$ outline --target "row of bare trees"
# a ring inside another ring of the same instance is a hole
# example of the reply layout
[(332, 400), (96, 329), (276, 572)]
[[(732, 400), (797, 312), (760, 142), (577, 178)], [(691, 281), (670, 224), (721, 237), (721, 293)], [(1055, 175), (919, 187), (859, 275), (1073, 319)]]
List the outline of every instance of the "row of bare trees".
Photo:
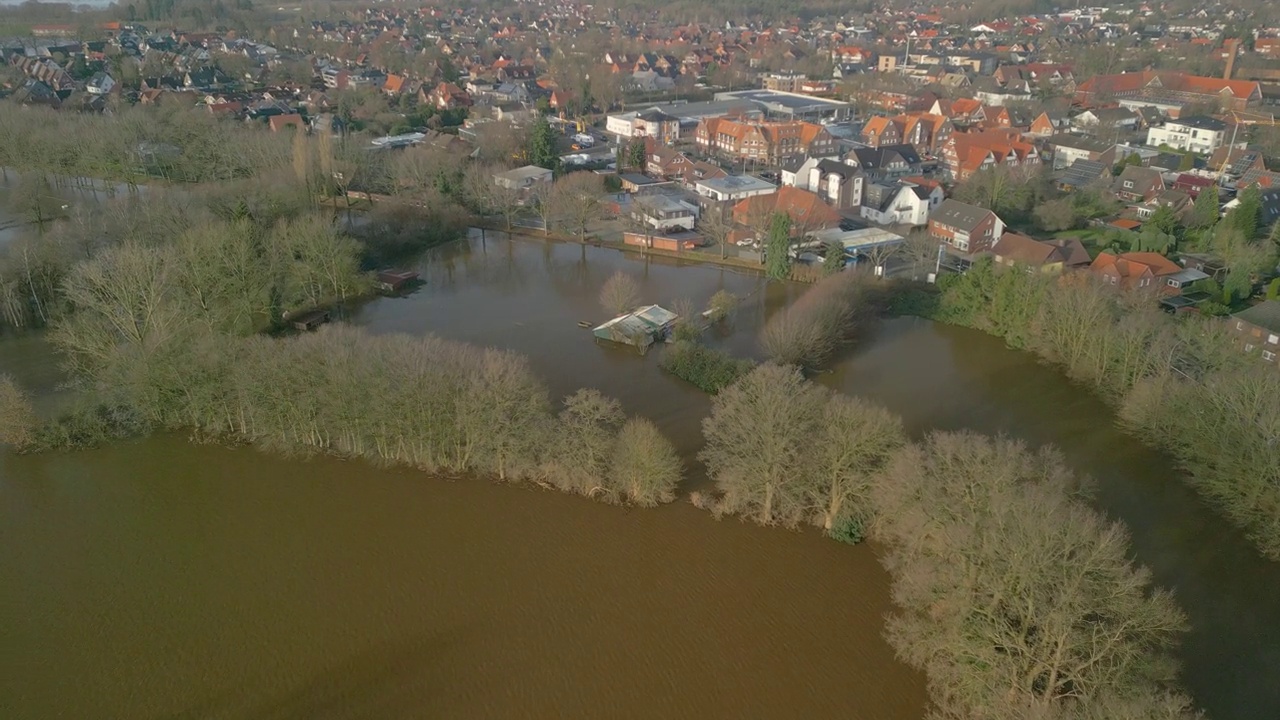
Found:
[(1176, 692), (1172, 651), (1186, 623), (1167, 591), (1151, 589), (1148, 571), (1131, 565), (1127, 534), (1086, 505), (1087, 489), (1050, 450), (1034, 453), (1015, 442), (963, 433), (934, 435), (908, 444), (900, 419), (875, 404), (836, 394), (809, 382), (793, 367), (766, 363), (714, 397), (711, 415), (704, 421), (705, 449), (701, 454), (718, 492), (708, 503), (714, 512), (740, 515), (765, 525), (816, 523), (838, 538), (857, 540), (865, 530), (888, 548), (883, 560), (894, 576), (893, 597), (900, 609), (891, 619), (887, 634), (901, 659), (926, 672), (938, 717), (987, 719), (1123, 717), (1180, 720), (1194, 717), (1187, 699)]
[(1262, 552), (1273, 559), (1280, 558), (1280, 448), (1272, 440), (1280, 430), (1280, 384), (1273, 367), (1241, 349), (1245, 342), (1232, 334), (1230, 321), (1198, 316), (1172, 317), (1158, 310), (1155, 297), (1147, 291), (1117, 291), (1080, 275), (1060, 280), (1019, 272), (1003, 272), (982, 262), (962, 276), (949, 276), (941, 299), (939, 319), (976, 327), (1005, 338), (1011, 345), (1031, 350), (1062, 366), (1072, 378), (1090, 384), (1119, 405), (1122, 422), (1141, 439), (1168, 449), (1188, 472), (1188, 481), (1249, 535)]
[(117, 181), (135, 186), (152, 177), (177, 182), (201, 182), (249, 177), (267, 171), (290, 166), (290, 138), (285, 134), (248, 130), (241, 124), (227, 123), (209, 113), (195, 111), (187, 104), (176, 101), (157, 107), (123, 108), (111, 115), (92, 115), (58, 112), (51, 109), (0, 103), (0, 167), (41, 173), (65, 179), (86, 178)]
[[(609, 502), (654, 505), (671, 500), (684, 471), (672, 444), (647, 419), (625, 417), (619, 403), (593, 390), (582, 390), (566, 398), (557, 414), (543, 385), (520, 355), (437, 339), (369, 334), (342, 324), (282, 340), (263, 336), (237, 337), (210, 331), (160, 337), (151, 327), (134, 342), (121, 341), (111, 348), (110, 375), (99, 375), (98, 403), (128, 409), (149, 428), (190, 430), (209, 438), (251, 442), (280, 453), (319, 452), (389, 464), (410, 466), (434, 473), (479, 473), (510, 481), (532, 481)], [(42, 429), (21, 392), (7, 379), (0, 383), (0, 442), (36, 451), (63, 437), (56, 423)], [(133, 312), (138, 306), (121, 298), (107, 313)], [(147, 315), (137, 311), (129, 320), (103, 319), (125, 325)]]

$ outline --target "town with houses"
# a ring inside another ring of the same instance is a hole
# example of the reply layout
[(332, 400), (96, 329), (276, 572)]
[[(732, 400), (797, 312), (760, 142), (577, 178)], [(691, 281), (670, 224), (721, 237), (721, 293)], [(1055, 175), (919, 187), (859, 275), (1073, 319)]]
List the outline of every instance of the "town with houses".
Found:
[[(1280, 212), (1280, 28), (1263, 26), (1246, 12), (1210, 4), (1173, 17), (1158, 3), (1064, 9), (1056, 13), (980, 18), (941, 7), (886, 7), (852, 17), (778, 23), (682, 23), (567, 2), (517, 2), (500, 11), (445, 5), (373, 4), (330, 18), (278, 22), (252, 33), (213, 26), (190, 30), (129, 12), (100, 26), (35, 25), (25, 34), (0, 38), (0, 103), (57, 107), (59, 112), (111, 114), (128, 105), (170, 106), (260, 127), (260, 132), (325, 134), (384, 153), (429, 143), (457, 154), (460, 163), (505, 146), (493, 184), (517, 193), (528, 210), (516, 224), (548, 233), (534, 211), (541, 187), (580, 172), (604, 176), (603, 214), (592, 239), (711, 262), (761, 265), (768, 217), (789, 216), (795, 265), (872, 264), (877, 274), (928, 276), (961, 273), (983, 258), (1031, 272), (1088, 273), (1117, 286), (1148, 289), (1167, 311), (1227, 315), (1269, 362), (1280, 349), (1280, 308), (1271, 271), (1249, 270), (1246, 293), (1229, 305), (1220, 290), (1236, 268), (1200, 231), (1243, 206), (1256, 215), (1256, 242), (1271, 242)], [(554, 134), (555, 158), (532, 162), (521, 139), (540, 126)]]

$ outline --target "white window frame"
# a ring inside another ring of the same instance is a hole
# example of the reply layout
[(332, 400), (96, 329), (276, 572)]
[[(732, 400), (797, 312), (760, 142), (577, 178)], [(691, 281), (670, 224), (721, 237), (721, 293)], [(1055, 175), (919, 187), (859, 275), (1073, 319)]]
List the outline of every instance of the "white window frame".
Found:
[(1268, 362), (1272, 362), (1275, 360), (1276, 354), (1273, 352), (1265, 349), (1262, 353), (1262, 358)]

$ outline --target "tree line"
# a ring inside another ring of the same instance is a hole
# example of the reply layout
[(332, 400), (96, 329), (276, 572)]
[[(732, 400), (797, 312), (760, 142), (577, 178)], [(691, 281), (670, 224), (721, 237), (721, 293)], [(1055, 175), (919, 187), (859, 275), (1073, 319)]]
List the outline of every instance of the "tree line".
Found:
[(936, 319), (972, 327), (1003, 337), (1011, 346), (1032, 351), (1061, 366), (1074, 379), (1088, 384), (1118, 405), (1122, 423), (1143, 441), (1168, 450), (1187, 472), (1188, 482), (1244, 531), (1267, 557), (1280, 559), (1280, 449), (1272, 442), (1280, 428), (1280, 387), (1273, 368), (1241, 351), (1241, 340), (1232, 336), (1228, 321), (1196, 316), (1175, 318), (1158, 310), (1152, 292), (1118, 292), (1083, 275), (1056, 279), (1037, 274), (1001, 272), (988, 262), (979, 262), (967, 274), (944, 276)]
[(767, 363), (717, 394), (704, 425), (705, 447), (701, 454), (717, 490), (694, 501), (718, 514), (733, 514), (766, 525), (816, 524), (836, 538), (857, 542), (866, 533), (886, 546), (883, 562), (893, 575), (892, 595), (897, 607), (886, 632), (900, 659), (925, 672), (938, 718), (1193, 718), (1189, 700), (1175, 690), (1176, 665), (1171, 654), (1187, 623), (1168, 592), (1151, 588), (1149, 572), (1132, 564), (1126, 531), (1087, 506), (1087, 484), (1071, 474), (1052, 450), (1033, 452), (1016, 442), (964, 433), (935, 433), (909, 443), (899, 418), (875, 404), (834, 393), (805, 379), (796, 367)]
[[(280, 339), (260, 335), (237, 337), (206, 331), (183, 337), (151, 338), (149, 347), (119, 344), (110, 376), (100, 376), (94, 404), (78, 415), (100, 413), (102, 407), (125, 408), (142, 430), (188, 430), (208, 439), (250, 443), (283, 454), (318, 452), (441, 473), (477, 473), (509, 481), (535, 482), (609, 502), (651, 505), (672, 500), (684, 468), (674, 448), (648, 419), (626, 417), (619, 403), (593, 390), (580, 390), (556, 405), (520, 355), (427, 337), (373, 334), (336, 324), (316, 332)], [(66, 438), (66, 424), (86, 422), (76, 415), (42, 425), (11, 380), (0, 383), (0, 438), (22, 450), (39, 450)]]

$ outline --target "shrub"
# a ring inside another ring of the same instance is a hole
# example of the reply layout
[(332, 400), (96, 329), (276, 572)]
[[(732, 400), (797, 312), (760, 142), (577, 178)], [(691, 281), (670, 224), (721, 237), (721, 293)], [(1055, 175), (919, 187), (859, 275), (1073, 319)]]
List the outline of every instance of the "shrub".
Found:
[(857, 545), (865, 539), (865, 525), (862, 519), (857, 517), (848, 517), (828, 530), (828, 536), (837, 541), (852, 545)]
[(718, 392), (752, 370), (756, 365), (750, 360), (735, 358), (725, 352), (708, 348), (696, 342), (685, 340), (678, 340), (664, 351), (659, 365), (662, 369), (690, 383), (704, 391), (713, 394)]
[(735, 309), (739, 301), (736, 295), (726, 290), (720, 290), (713, 295), (708, 303), (709, 319), (713, 322), (720, 322), (727, 318)]

